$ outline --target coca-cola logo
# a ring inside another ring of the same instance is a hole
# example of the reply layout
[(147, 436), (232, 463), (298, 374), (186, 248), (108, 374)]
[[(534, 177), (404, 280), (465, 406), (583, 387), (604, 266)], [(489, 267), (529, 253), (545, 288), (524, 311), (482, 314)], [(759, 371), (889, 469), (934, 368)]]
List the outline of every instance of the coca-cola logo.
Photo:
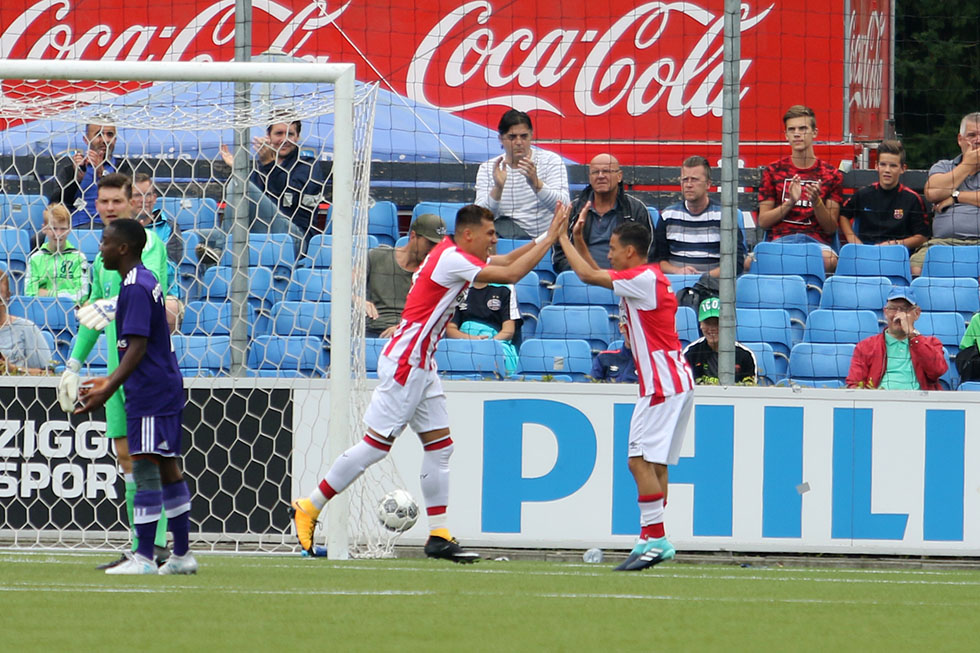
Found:
[[(79, 13), (70, 0), (40, 0), (8, 23), (0, 38), (0, 58), (57, 59), (86, 59), (148, 61), (213, 61), (217, 50), (228, 55), (216, 60), (232, 60), (233, 54), (235, 19), (235, 0), (225, 0), (200, 6), (196, 14), (189, 14), (182, 25), (130, 24), (118, 27), (102, 22), (79, 28), (84, 18), (93, 15), (99, 20), (108, 17), (98, 12)], [(253, 0), (253, 20), (264, 20), (259, 14), (266, 14), (271, 23), (281, 27), (264, 46), (269, 50), (296, 56), (315, 32), (331, 24), (349, 8), (351, 0), (330, 12), (324, 0), (317, 0), (296, 10), (271, 0)], [(306, 56), (312, 60), (324, 60), (328, 57)]]
[[(592, 21), (539, 34), (529, 27), (494, 29), (494, 6), (487, 0), (472, 0), (447, 13), (420, 41), (406, 75), (406, 92), (409, 97), (453, 112), (495, 105), (565, 114), (547, 98), (551, 88), (573, 78), (572, 99), (583, 116), (597, 116), (618, 108), (635, 117), (648, 113), (664, 99), (667, 115), (721, 116), (722, 44), (723, 17), (693, 3), (648, 2), (631, 9), (602, 31)], [(481, 81), (492, 91), (486, 97), (461, 103), (441, 102), (441, 94)], [(748, 4), (741, 4), (741, 32), (755, 28), (774, 9), (774, 3), (754, 16)], [(691, 45), (686, 52), (675, 52), (678, 34), (697, 36), (682, 41)], [(754, 60), (741, 59), (739, 73), (744, 77)], [(655, 55), (644, 61), (641, 56), (648, 52)], [(744, 86), (742, 97), (751, 90)]]
[(850, 85), (850, 93), (849, 104), (860, 109), (877, 109), (881, 107), (883, 92), (883, 74), (886, 69), (885, 55), (887, 46), (888, 17), (883, 11), (873, 10), (868, 15), (866, 24), (862, 24), (856, 11), (852, 11), (849, 17), (847, 32), (849, 40), (850, 60), (848, 66)]

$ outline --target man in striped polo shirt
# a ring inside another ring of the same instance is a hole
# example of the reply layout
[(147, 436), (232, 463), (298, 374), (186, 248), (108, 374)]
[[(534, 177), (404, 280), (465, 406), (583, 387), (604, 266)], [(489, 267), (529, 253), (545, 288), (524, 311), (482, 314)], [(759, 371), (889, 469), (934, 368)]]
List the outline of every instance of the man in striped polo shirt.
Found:
[[(691, 156), (682, 163), (680, 177), (683, 200), (664, 210), (654, 232), (653, 261), (658, 262), (663, 272), (670, 274), (698, 274), (709, 273), (717, 278), (720, 269), (721, 205), (711, 200), (708, 193), (711, 182), (711, 170), (708, 161), (703, 156)], [(742, 270), (745, 254), (745, 245), (743, 236), (740, 232), (737, 244), (737, 270)]]

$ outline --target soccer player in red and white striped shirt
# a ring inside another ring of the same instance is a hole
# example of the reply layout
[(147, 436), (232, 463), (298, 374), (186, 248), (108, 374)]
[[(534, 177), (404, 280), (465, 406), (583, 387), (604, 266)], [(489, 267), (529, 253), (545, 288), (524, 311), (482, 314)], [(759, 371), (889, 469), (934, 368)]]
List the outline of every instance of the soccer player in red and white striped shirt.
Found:
[[(641, 570), (674, 557), (675, 549), (665, 535), (663, 514), (667, 492), (668, 464), (676, 464), (693, 404), (694, 383), (691, 371), (682, 353), (675, 325), (677, 302), (668, 280), (657, 264), (648, 264), (647, 257), (651, 234), (642, 224), (624, 223), (613, 230), (608, 255), (612, 270), (605, 270), (592, 266), (576, 247), (582, 247), (583, 239), (580, 234), (573, 233), (574, 246), (564, 232), (559, 241), (575, 273), (586, 283), (612, 289), (620, 298), (620, 306), (637, 371), (640, 397), (633, 412), (628, 447), (629, 467), (637, 485), (641, 522), (640, 538), (627, 560), (615, 569), (625, 571)], [(580, 230), (585, 219), (579, 219), (572, 230)]]
[(292, 501), (297, 536), (304, 550), (311, 551), (315, 524), (321, 510), (331, 498), (349, 486), (369, 466), (380, 461), (388, 454), (395, 438), (408, 426), (420, 437), (424, 451), (420, 477), (431, 532), (424, 549), (429, 557), (449, 559), (455, 562), (474, 562), (480, 555), (462, 548), (448, 530), (449, 459), (453, 450), (445, 395), (436, 368), (434, 352), (447, 324), (471, 283), (477, 282), (513, 284), (529, 273), (567, 229), (569, 207), (559, 204), (548, 231), (530, 243), (505, 255), (489, 256), (497, 240), (492, 213), (483, 207), (469, 205), (460, 209), (456, 217), (455, 235), (444, 239), (432, 249), (416, 273), (397, 329), (378, 360), (379, 383), (363, 418), (367, 429), (365, 437), (338, 457), (310, 497)]

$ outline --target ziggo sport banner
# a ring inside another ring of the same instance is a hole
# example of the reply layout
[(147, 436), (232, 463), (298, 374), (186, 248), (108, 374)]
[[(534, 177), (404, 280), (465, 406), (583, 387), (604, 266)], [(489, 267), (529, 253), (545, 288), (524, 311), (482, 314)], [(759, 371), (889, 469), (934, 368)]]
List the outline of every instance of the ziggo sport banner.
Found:
[[(939, 392), (897, 392), (768, 388), (697, 388), (696, 405), (679, 464), (671, 468), (666, 522), (669, 535), (679, 549), (932, 555), (980, 555), (980, 442), (975, 425), (980, 423), (980, 394)], [(493, 382), (446, 382), (454, 447), (449, 523), (456, 536), (470, 545), (561, 548), (629, 548), (639, 530), (635, 486), (626, 464), (628, 429), (635, 398), (635, 386)], [(328, 397), (296, 390), (294, 469), (294, 493), (310, 490), (323, 472), (324, 424), (313, 420), (329, 406)], [(405, 488), (421, 501), (418, 474), (422, 447), (408, 429), (392, 449)], [(424, 518), (402, 538), (405, 543), (423, 543), (426, 532)]]
[[(624, 163), (674, 165), (691, 153), (720, 155), (722, 86), (723, 0), (660, 2), (554, 0), (436, 0), (420, 3), (409, 0), (253, 0), (253, 53), (273, 51), (310, 61), (356, 62), (360, 81), (378, 81), (410, 103), (433, 107), (493, 129), (506, 107), (532, 112), (538, 140), (572, 160), (586, 162), (600, 147), (615, 152)], [(741, 4), (740, 97), (741, 156), (750, 167), (767, 163), (785, 151), (781, 117), (790, 104), (807, 104), (816, 110), (823, 144), (881, 138), (890, 110), (891, 0), (832, 0), (816, 6), (805, 0), (750, 1)], [(145, 61), (231, 61), (234, 57), (234, 0), (6, 0), (0, 5), (0, 58), (87, 59)], [(90, 87), (66, 82), (47, 87), (9, 82), (2, 89), (7, 100), (77, 93)]]

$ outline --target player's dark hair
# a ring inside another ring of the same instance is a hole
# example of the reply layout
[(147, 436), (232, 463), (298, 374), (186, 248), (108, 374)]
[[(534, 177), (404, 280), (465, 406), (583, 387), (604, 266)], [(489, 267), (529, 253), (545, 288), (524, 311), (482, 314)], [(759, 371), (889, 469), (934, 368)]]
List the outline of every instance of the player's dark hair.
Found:
[(613, 229), (613, 234), (619, 238), (620, 244), (624, 247), (629, 246), (633, 246), (637, 252), (642, 258), (646, 259), (650, 245), (651, 235), (646, 226), (636, 222), (624, 222)]
[(906, 153), (903, 144), (897, 140), (885, 140), (880, 143), (877, 149), (878, 154), (891, 154), (899, 156), (901, 165), (906, 165)]
[[(301, 120), (295, 119), (290, 121), (291, 114), (285, 114), (281, 116), (274, 115), (272, 117), (272, 122), (268, 124), (266, 130), (269, 135), (274, 125), (285, 123), (296, 128), (297, 136), (301, 135), (302, 125)], [(280, 117), (283, 119), (276, 119)]]
[(685, 159), (682, 163), (682, 168), (687, 168), (704, 167), (707, 182), (711, 182), (711, 165), (705, 157), (698, 155), (694, 155)]
[(107, 174), (100, 178), (97, 184), (97, 188), (115, 188), (122, 189), (127, 199), (132, 199), (132, 182), (129, 176), (122, 173), (116, 172)]
[(790, 119), (805, 117), (809, 119), (810, 128), (816, 129), (817, 127), (816, 119), (814, 111), (809, 107), (802, 105), (792, 105), (783, 116), (784, 127)]
[(523, 124), (527, 126), (529, 130), (533, 131), (531, 119), (527, 113), (514, 109), (510, 109), (504, 113), (499, 122), (498, 127), (498, 133), (502, 135), (506, 134), (511, 128), (517, 125)]
[(470, 204), (463, 207), (458, 210), (455, 223), (457, 233), (467, 228), (478, 228), (484, 220), (494, 221), (494, 217), (492, 212), (485, 208), (474, 204)]
[(109, 223), (105, 228), (115, 230), (116, 237), (123, 242), (127, 243), (133, 251), (139, 255), (144, 249), (146, 242), (146, 232), (144, 228), (137, 220), (129, 218), (118, 218)]

